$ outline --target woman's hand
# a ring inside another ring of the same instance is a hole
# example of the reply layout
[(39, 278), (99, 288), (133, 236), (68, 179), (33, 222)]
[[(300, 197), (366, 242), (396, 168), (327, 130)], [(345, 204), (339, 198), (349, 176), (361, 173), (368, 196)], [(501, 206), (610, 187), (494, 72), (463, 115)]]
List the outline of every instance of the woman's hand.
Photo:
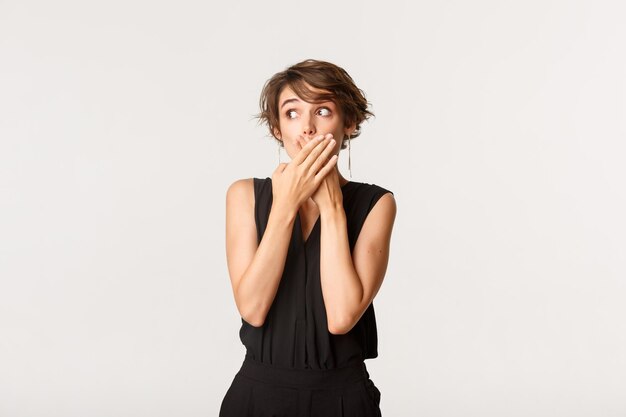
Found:
[(319, 135), (303, 145), (301, 149), (291, 162), (279, 164), (272, 176), (273, 204), (292, 210), (296, 212), (299, 208), (321, 184), (329, 172), (336, 171), (335, 167), (337, 156), (329, 157), (333, 153), (335, 141), (329, 139), (333, 134)]
[[(319, 186), (311, 195), (312, 200), (314, 201), (321, 213), (336, 206), (338, 204), (342, 204), (343, 196), (335, 163), (330, 171), (322, 179)], [(298, 142), (303, 148), (308, 143), (303, 139), (299, 138)], [(326, 136), (331, 138), (333, 137), (332, 133), (328, 133)], [(334, 138), (333, 140), (333, 146), (334, 144)]]
[(327, 210), (331, 210), (338, 205), (343, 205), (343, 196), (340, 185), (337, 170), (333, 167), (329, 173), (323, 178), (320, 185), (311, 196), (312, 199), (316, 204), (321, 213), (325, 213)]

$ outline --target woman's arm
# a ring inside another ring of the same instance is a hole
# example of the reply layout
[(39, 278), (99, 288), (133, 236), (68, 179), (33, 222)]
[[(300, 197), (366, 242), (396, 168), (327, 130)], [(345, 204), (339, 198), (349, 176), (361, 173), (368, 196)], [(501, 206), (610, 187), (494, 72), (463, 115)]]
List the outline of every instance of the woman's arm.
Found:
[(345, 334), (351, 330), (371, 303), (382, 284), (388, 263), (391, 236), (397, 210), (394, 195), (389, 192), (380, 197), (368, 214), (360, 232), (352, 254), (350, 252), (347, 230), (346, 216), (343, 207), (338, 207), (321, 214), (321, 244), (320, 263), (321, 285), (326, 312), (329, 332), (333, 334)]
[(253, 178), (236, 180), (227, 190), (226, 203), (226, 255), (232, 288), (237, 308), (242, 318), (254, 327), (262, 326), (276, 294), (283, 272), (288, 249), (296, 216), (296, 212), (283, 207), (275, 207), (273, 203), (267, 226), (261, 241), (258, 245), (254, 209), (254, 189)]

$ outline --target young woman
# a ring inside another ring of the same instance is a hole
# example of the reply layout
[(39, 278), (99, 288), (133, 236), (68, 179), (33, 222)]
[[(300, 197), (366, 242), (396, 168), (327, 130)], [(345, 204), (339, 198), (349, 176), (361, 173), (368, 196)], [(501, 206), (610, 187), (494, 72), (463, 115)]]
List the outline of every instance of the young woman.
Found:
[(370, 116), (365, 97), (345, 70), (331, 63), (317, 60), (306, 60), (277, 73), (266, 83), (261, 94), (259, 119), (267, 123), (270, 133), (291, 158), (290, 163), (279, 163), (271, 177), (239, 179), (228, 188), (226, 199), (226, 239), (227, 261), (236, 306), (242, 318), (239, 336), (246, 349), (244, 361), (221, 403), (219, 417), (299, 416), (316, 417), (381, 416), (379, 391), (369, 376), (364, 360), (377, 357), (377, 332), (373, 301), (382, 284), (387, 266), (396, 206), (393, 192), (374, 184), (346, 180), (339, 172), (337, 162), (339, 151), (350, 147), (350, 141), (359, 136), (361, 123)]

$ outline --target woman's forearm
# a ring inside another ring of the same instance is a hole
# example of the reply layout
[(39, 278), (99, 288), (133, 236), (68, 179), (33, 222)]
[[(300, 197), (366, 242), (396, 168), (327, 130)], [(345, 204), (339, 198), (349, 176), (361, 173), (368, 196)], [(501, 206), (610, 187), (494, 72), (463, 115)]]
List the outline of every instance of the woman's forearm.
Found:
[(363, 287), (357, 274), (353, 263), (348, 240), (346, 215), (342, 205), (322, 212), (322, 218), (320, 264), (320, 272), (321, 286), (326, 312), (329, 332), (335, 334), (343, 334), (349, 331), (354, 325), (354, 318), (352, 313), (356, 310), (363, 296)]
[(262, 326), (275, 297), (284, 270), (286, 257), (291, 239), (293, 227), (296, 216), (296, 211), (272, 205), (268, 220), (267, 226), (252, 261), (243, 275), (235, 292), (237, 306), (243, 319), (253, 326), (258, 327)]

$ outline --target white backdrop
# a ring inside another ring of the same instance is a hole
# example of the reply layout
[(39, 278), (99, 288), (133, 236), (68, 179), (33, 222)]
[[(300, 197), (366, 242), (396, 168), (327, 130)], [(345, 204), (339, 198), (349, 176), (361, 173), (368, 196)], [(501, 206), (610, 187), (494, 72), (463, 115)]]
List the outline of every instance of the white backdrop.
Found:
[[(214, 416), (246, 352), (238, 337), (240, 320), (231, 291), (225, 256), (225, 192), (239, 178), (270, 176), (278, 162), (277, 146), (254, 120), (262, 85), (272, 74), (306, 58), (326, 59), (345, 68), (365, 92), (377, 117), (364, 124), (362, 136), (352, 143), (352, 180), (378, 184), (395, 192), (398, 209), (386, 279), (375, 301), (379, 334), (379, 357), (365, 362), (381, 394), (383, 416), (471, 417), (626, 416), (626, 246), (625, 197), (626, 81), (624, 2), (588, 1), (291, 2), (109, 1), (0, 1), (0, 417), (58, 417)], [(349, 178), (345, 150), (338, 161), (342, 174)]]

